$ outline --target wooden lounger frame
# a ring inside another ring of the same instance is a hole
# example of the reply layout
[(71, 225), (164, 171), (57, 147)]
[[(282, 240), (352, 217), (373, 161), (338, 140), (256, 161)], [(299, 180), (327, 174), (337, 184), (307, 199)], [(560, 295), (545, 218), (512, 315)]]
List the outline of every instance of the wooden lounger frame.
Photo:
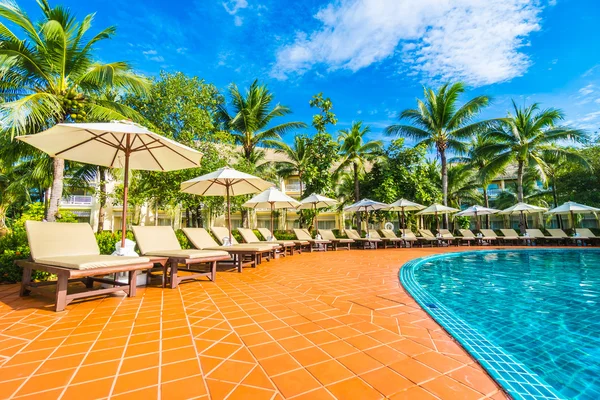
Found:
[[(63, 311), (68, 304), (77, 299), (91, 297), (121, 291), (125, 292), (129, 298), (136, 295), (136, 281), (137, 271), (149, 269), (153, 268), (153, 262), (110, 267), (95, 268), (85, 270), (73, 269), (43, 264), (28, 260), (16, 260), (15, 264), (23, 269), (23, 274), (20, 292), (20, 296), (27, 296), (31, 292), (47, 296), (48, 292), (37, 289), (40, 287), (56, 284), (55, 303), (55, 311)], [(96, 289), (72, 294), (68, 294), (68, 287), (69, 281), (80, 281), (84, 283), (86, 287), (92, 289), (94, 281), (108, 284), (115, 286), (111, 288)], [(38, 283), (31, 282), (31, 274), (33, 270), (43, 271), (57, 275), (57, 281), (40, 282)], [(120, 282), (113, 279), (101, 278), (96, 276), (120, 273), (128, 272), (128, 283)]]
[[(196, 279), (200, 277), (207, 276), (213, 283), (216, 279), (216, 272), (217, 262), (231, 259), (228, 254), (227, 255), (219, 256), (196, 258), (168, 257), (168, 262), (163, 267), (163, 288), (167, 279), (170, 284), (170, 288), (174, 289), (183, 281)], [(178, 275), (179, 265), (186, 265), (185, 271), (194, 272), (194, 274), (188, 275)], [(210, 267), (209, 271), (190, 268), (191, 265), (199, 265), (202, 264), (209, 264)], [(167, 270), (170, 269), (170, 273), (167, 277)], [(242, 267), (238, 267), (239, 270)]]

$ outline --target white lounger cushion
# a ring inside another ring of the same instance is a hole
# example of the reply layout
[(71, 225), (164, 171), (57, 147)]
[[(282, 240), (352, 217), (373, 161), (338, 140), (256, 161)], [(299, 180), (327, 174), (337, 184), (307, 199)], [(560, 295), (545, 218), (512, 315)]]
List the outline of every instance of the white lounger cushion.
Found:
[(43, 264), (73, 269), (86, 270), (107, 267), (113, 267), (147, 263), (151, 260), (145, 257), (132, 257), (103, 255), (80, 255), (78, 256), (61, 256), (38, 258), (34, 261)]
[(178, 258), (182, 258), (197, 259), (202, 258), (228, 256), (228, 252), (217, 250), (208, 250), (186, 249), (182, 249), (180, 250), (164, 250), (162, 251), (158, 250), (145, 253), (145, 255), (152, 256), (157, 256)]
[(32, 259), (37, 262), (39, 258), (44, 258), (87, 255), (100, 255), (100, 251), (91, 226), (87, 223), (64, 223), (32, 221), (26, 221), (25, 224)]

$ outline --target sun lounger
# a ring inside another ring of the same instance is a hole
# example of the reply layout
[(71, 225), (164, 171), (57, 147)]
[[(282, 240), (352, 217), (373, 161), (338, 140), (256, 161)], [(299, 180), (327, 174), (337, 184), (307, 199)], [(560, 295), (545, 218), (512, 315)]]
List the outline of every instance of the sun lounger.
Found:
[(322, 240), (313, 239), (308, 230), (304, 229), (297, 229), (293, 229), (297, 239), (309, 242), (310, 244), (309, 248), (311, 252), (316, 250), (319, 251), (327, 251), (327, 247), (332, 243), (328, 240), (320, 239)]
[(472, 242), (476, 242), (476, 239), (469, 237), (462, 236), (458, 237), (456, 237), (447, 229), (440, 229), (439, 232), (441, 235), (443, 239), (450, 239), (456, 242), (457, 247), (458, 246), (464, 242), (466, 245), (470, 246)]
[(421, 243), (426, 243), (426, 242), (430, 243), (430, 245), (436, 244), (438, 246), (444, 245), (449, 245), (452, 243), (452, 239), (448, 238), (436, 237), (430, 230), (426, 229), (419, 229), (419, 234), (420, 232), (421, 237), (417, 237)]
[(478, 244), (492, 244), (492, 242), (494, 242), (498, 241), (498, 236), (494, 236), (496, 237), (484, 236), (482, 232), (482, 236), (477, 236), (469, 229), (458, 229), (461, 234), (463, 238), (469, 238), (472, 240), (476, 240)]
[(548, 233), (550, 233), (551, 237), (553, 238), (557, 238), (559, 242), (561, 242), (565, 244), (566, 245), (570, 243), (576, 244), (581, 242), (584, 246), (587, 240), (585, 239), (573, 237), (568, 236), (562, 229), (547, 229)]
[(240, 244), (234, 236), (230, 236), (228, 228), (224, 227), (216, 227), (212, 226), (211, 230), (218, 242), (223, 246), (225, 238), (231, 237), (232, 242), (231, 245), (242, 247), (249, 247), (259, 252), (259, 257), (257, 260), (257, 264), (260, 264), (262, 257), (268, 261), (275, 257), (276, 252), (281, 249), (281, 246), (277, 244)]
[(332, 230), (320, 229), (319, 228), (319, 232), (322, 238), (331, 242), (331, 247), (332, 245), (333, 250), (337, 251), (340, 245), (350, 251), (350, 245), (356, 242), (352, 239), (346, 238), (337, 238), (334, 234)]
[(586, 239), (593, 244), (600, 244), (600, 236), (596, 236), (590, 229), (586, 228), (576, 228), (576, 237), (580, 239)]
[(412, 231), (408, 230), (404, 230), (400, 232), (402, 232), (402, 236), (400, 238), (398, 237), (397, 236), (393, 230), (385, 229), (381, 229), (381, 233), (387, 238), (394, 239), (401, 239), (406, 247), (412, 247), (413, 243), (419, 242), (417, 238)]
[(282, 250), (282, 254), (284, 257), (288, 253), (290, 255), (294, 255), (296, 244), (292, 241), (261, 241), (255, 234), (252, 229), (246, 228), (238, 228), (238, 231), (244, 240), (248, 244), (256, 244), (269, 245), (273, 244), (281, 246)]
[[(265, 250), (270, 251), (270, 248), (266, 248), (258, 244), (254, 246), (242, 245), (237, 245), (225, 246), (219, 245), (206, 229), (202, 228), (183, 228), (183, 231), (193, 246), (198, 249), (211, 250), (218, 250), (225, 251), (232, 256), (231, 263), (237, 268), (238, 272), (242, 272), (243, 267), (249, 266), (252, 267), (256, 267), (260, 262), (261, 256)], [(227, 261), (223, 261), (222, 263), (227, 263)]]
[(497, 236), (493, 230), (489, 229), (481, 229), (480, 231), (484, 236), (493, 237), (497, 237), (499, 241), (505, 244), (509, 243), (513, 245), (517, 245), (525, 239), (517, 233), (514, 229), (501, 229), (503, 236)]
[(542, 241), (545, 243), (557, 244), (564, 240), (563, 238), (559, 238), (551, 236), (545, 236), (541, 230), (537, 229), (526, 229), (526, 231), (530, 238), (534, 238), (534, 239)]
[(362, 248), (365, 249), (369, 248), (370, 249), (377, 249), (378, 245), (383, 240), (376, 238), (362, 238), (356, 230), (352, 229), (345, 229), (345, 232), (349, 239), (353, 239), (357, 244), (361, 244)]
[[(37, 289), (42, 286), (56, 285), (55, 300), (55, 311), (63, 311), (68, 304), (77, 299), (101, 295), (119, 291), (123, 291), (130, 297), (135, 296), (137, 271), (151, 269), (154, 263), (147, 257), (128, 257), (101, 255), (91, 226), (86, 223), (56, 223), (32, 221), (25, 221), (25, 227), (30, 248), (31, 260), (18, 260), (14, 263), (23, 269), (22, 281), (20, 295), (25, 296), (32, 292), (47, 296), (47, 291)], [(88, 289), (93, 289), (93, 283), (98, 282), (112, 285), (113, 287), (85, 291), (72, 294), (68, 294), (69, 281), (82, 281)], [(33, 270), (48, 272), (57, 276), (57, 280), (37, 283), (31, 281), (31, 275)], [(127, 283), (101, 277), (106, 275), (119, 273), (128, 272)]]
[[(290, 240), (293, 241), (297, 247), (298, 252), (301, 253), (303, 248), (309, 249), (310, 247), (310, 242), (296, 239), (297, 240)], [(259, 233), (263, 236), (263, 238), (267, 241), (272, 237), (279, 241), (271, 232), (268, 228), (258, 228)]]
[[(207, 276), (211, 281), (215, 281), (216, 277), (216, 267), (218, 261), (230, 260), (229, 253), (216, 249), (212, 250), (182, 249), (173, 229), (169, 226), (133, 226), (133, 231), (140, 253), (145, 256), (168, 257), (168, 263), (164, 266), (163, 275), (163, 286), (168, 278), (171, 288), (176, 288), (181, 281), (196, 279), (203, 276)], [(178, 270), (180, 265), (185, 266), (185, 271), (194, 272), (194, 274), (179, 275)], [(209, 270), (192, 268), (190, 266), (209, 265)], [(169, 274), (166, 273), (170, 270)]]
[(369, 230), (369, 234), (370, 238), (376, 239), (380, 239), (382, 242), (384, 246), (384, 248), (388, 248), (388, 245), (391, 245), (393, 247), (397, 248), (399, 243), (401, 246), (403, 242), (403, 240), (399, 238), (394, 238), (382, 237), (377, 230)]

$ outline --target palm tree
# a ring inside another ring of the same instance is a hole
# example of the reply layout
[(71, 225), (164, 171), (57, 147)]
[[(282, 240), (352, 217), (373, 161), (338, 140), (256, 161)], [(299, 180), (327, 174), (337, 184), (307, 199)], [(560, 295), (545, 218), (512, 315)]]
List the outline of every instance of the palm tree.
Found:
[(294, 137), (294, 142), (291, 146), (283, 142), (279, 143), (276, 152), (286, 156), (287, 160), (277, 162), (276, 164), (278, 173), (281, 177), (286, 178), (296, 175), (298, 176), (300, 183), (300, 193), (302, 196), (304, 191), (303, 184), (303, 177), (308, 166), (307, 163), (308, 162), (307, 143), (306, 137), (302, 135), (298, 135)]
[(236, 143), (242, 146), (242, 153), (245, 160), (250, 160), (255, 148), (261, 145), (268, 147), (274, 147), (282, 140), (280, 136), (291, 130), (305, 128), (306, 124), (302, 122), (287, 122), (274, 126), (269, 127), (275, 117), (284, 117), (292, 112), (288, 107), (278, 104), (271, 108), (274, 96), (265, 85), (260, 85), (256, 79), (245, 93), (241, 93), (236, 85), (232, 84), (229, 89), (230, 98), (233, 114), (230, 114), (225, 105), (219, 106), (218, 117), (225, 129), (231, 131)]
[[(342, 160), (340, 164), (337, 168), (335, 174), (339, 174), (340, 172), (348, 169), (352, 169), (354, 188), (354, 202), (360, 201), (360, 189), (359, 180), (360, 174), (365, 172), (365, 164), (370, 161), (374, 161), (381, 156), (383, 149), (383, 143), (380, 141), (367, 141), (365, 135), (370, 132), (370, 128), (367, 124), (364, 128), (360, 120), (359, 122), (353, 122), (351, 128), (339, 131), (338, 141), (340, 144), (340, 153)], [(360, 217), (358, 217), (358, 224), (360, 228)]]
[[(580, 142), (585, 141), (587, 136), (584, 131), (570, 127), (556, 125), (565, 117), (560, 110), (552, 108), (541, 110), (538, 103), (520, 108), (513, 100), (513, 112), (499, 122), (494, 129), (489, 130), (486, 134), (488, 138), (496, 142), (481, 148), (481, 153), (485, 156), (491, 157), (489, 164), (484, 168), (484, 172), (502, 169), (512, 162), (517, 164), (517, 201), (522, 202), (524, 198), (523, 183), (523, 178), (527, 169), (536, 170), (540, 177), (545, 180), (545, 168), (546, 164), (543, 159), (543, 153), (559, 142), (566, 140)], [(553, 152), (558, 156), (573, 159), (582, 158), (578, 154), (568, 148), (553, 147)], [(521, 219), (520, 226), (522, 232), (525, 228), (525, 222)]]
[[(412, 125), (395, 124), (387, 127), (385, 131), (387, 135), (402, 135), (419, 141), (416, 146), (435, 149), (440, 159), (441, 165), (443, 205), (448, 205), (448, 175), (447, 152), (464, 153), (468, 150), (463, 140), (472, 136), (479, 131), (491, 125), (494, 120), (486, 120), (472, 123), (474, 117), (490, 102), (489, 96), (478, 96), (468, 101), (458, 108), (458, 97), (466, 91), (463, 83), (448, 83), (441, 86), (436, 93), (433, 89), (424, 88), (424, 100), (417, 100), (417, 108), (402, 111), (399, 116), (400, 121), (408, 120)], [(447, 227), (447, 215), (444, 222)]]
[[(4, 19), (0, 24), (0, 95), (5, 101), (0, 107), (0, 123), (9, 130), (12, 136), (38, 132), (61, 122), (78, 121), (80, 116), (93, 120), (104, 121), (119, 119), (139, 119), (139, 115), (127, 107), (108, 100), (91, 99), (90, 95), (112, 88), (146, 94), (150, 85), (147, 79), (135, 74), (127, 62), (100, 63), (94, 61), (94, 51), (96, 43), (114, 36), (115, 28), (110, 26), (85, 41), (93, 20), (93, 14), (86, 16), (81, 22), (77, 22), (73, 14), (66, 8), (59, 6), (52, 8), (46, 0), (38, 0), (43, 19), (35, 23), (13, 2), (0, 2), (0, 17)], [(53, 178), (50, 202), (46, 215), (47, 220), (54, 221), (63, 189), (64, 159), (53, 158)], [(21, 29), (26, 37), (21, 38), (12, 30), (13, 26)]]
[(469, 165), (450, 165), (448, 171), (448, 200), (449, 206), (460, 209), (463, 203), (474, 204), (478, 203), (481, 199), (481, 195), (478, 191), (479, 186), (479, 182), (476, 171)]

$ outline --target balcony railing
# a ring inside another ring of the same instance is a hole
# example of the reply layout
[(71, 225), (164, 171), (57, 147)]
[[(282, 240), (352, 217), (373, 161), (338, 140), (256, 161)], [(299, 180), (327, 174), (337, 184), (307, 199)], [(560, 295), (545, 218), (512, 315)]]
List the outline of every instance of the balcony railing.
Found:
[(60, 204), (63, 205), (92, 205), (93, 201), (93, 196), (77, 195), (71, 195), (73, 196), (69, 196), (62, 198)]
[(285, 184), (285, 191), (288, 192), (300, 192), (301, 188), (301, 187), (300, 183), (289, 183)]

